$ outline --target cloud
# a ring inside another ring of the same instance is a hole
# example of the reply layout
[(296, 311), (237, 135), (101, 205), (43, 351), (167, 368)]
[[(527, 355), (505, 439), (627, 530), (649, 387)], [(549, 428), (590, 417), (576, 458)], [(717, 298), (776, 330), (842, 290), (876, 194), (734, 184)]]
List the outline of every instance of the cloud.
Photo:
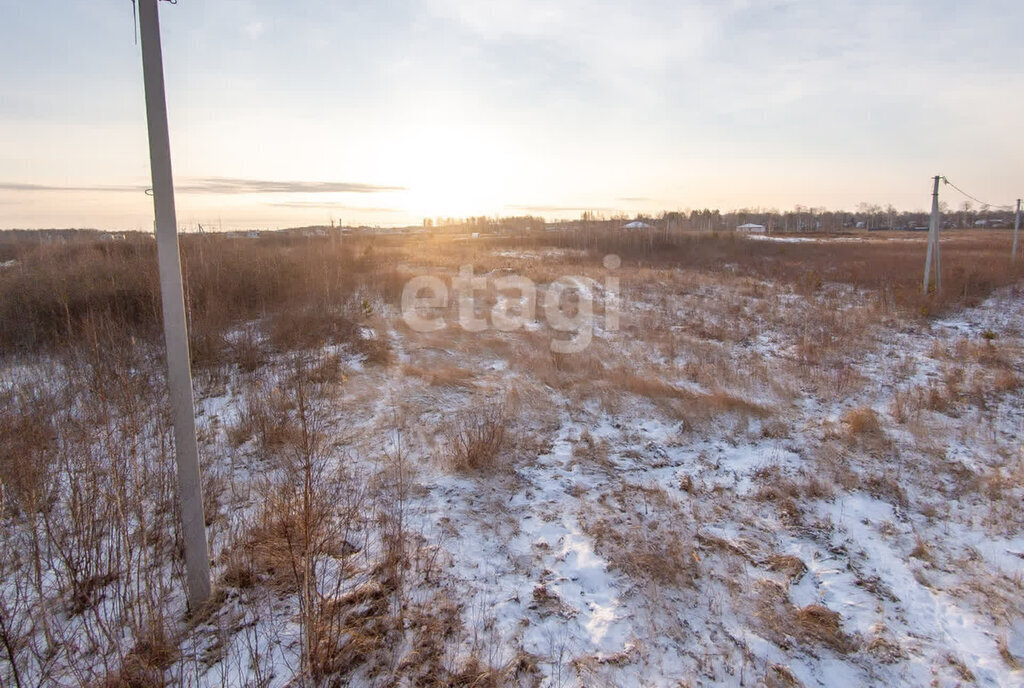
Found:
[(203, 178), (191, 180), (181, 185), (176, 185), (176, 190), (185, 193), (238, 194), (265, 193), (369, 193), (405, 191), (407, 187), (374, 185), (365, 183), (339, 182), (277, 181), (230, 178)]
[(404, 211), (394, 208), (353, 206), (335, 203), (303, 202), (298, 201), (294, 202), (281, 202), (265, 204), (274, 207), (301, 209), (316, 209), (357, 212), (380, 213), (399, 213)]
[[(175, 185), (175, 191), (182, 193), (211, 194), (229, 195), (262, 193), (267, 194), (316, 193), (358, 193), (363, 194), (384, 192), (405, 191), (407, 187), (374, 185), (365, 183), (340, 182), (278, 181), (231, 178), (195, 178)], [(149, 186), (114, 185), (82, 186), (61, 186), (8, 182), (0, 182), (0, 191), (33, 192), (142, 192), (148, 190)]]
[(0, 182), (0, 191), (33, 192), (51, 192), (55, 191), (84, 192), (140, 192), (144, 191), (149, 187), (143, 186), (61, 186), (7, 182)]
[(722, 12), (718, 2), (654, 2), (644, 4), (583, 0), (428, 0), (427, 6), (435, 16), (454, 25), (486, 45), (510, 43), (530, 52), (544, 45), (546, 57), (575, 66), (578, 76), (575, 87), (587, 90), (598, 87), (600, 92), (640, 98), (642, 103), (654, 97), (665, 82), (673, 77), (677, 68), (696, 59), (716, 34)]

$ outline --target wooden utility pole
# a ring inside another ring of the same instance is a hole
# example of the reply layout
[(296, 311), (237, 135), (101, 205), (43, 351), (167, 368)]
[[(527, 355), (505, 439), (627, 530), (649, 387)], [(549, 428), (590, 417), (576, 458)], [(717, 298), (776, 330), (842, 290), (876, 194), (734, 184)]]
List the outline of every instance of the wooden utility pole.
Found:
[(938, 200), (940, 176), (935, 176), (934, 181), (932, 207), (929, 228), (929, 233), (923, 284), (923, 295), (927, 297), (930, 284), (930, 275), (934, 263), (936, 293), (941, 292), (941, 267), (939, 237), (940, 217)]
[(172, 414), (189, 601), (193, 611), (203, 605), (211, 595), (209, 560), (195, 424), (193, 392), (191, 384), (190, 357), (180, 260), (169, 140), (158, 8), (158, 0), (138, 0), (155, 217), (155, 225), (167, 360), (169, 389)]

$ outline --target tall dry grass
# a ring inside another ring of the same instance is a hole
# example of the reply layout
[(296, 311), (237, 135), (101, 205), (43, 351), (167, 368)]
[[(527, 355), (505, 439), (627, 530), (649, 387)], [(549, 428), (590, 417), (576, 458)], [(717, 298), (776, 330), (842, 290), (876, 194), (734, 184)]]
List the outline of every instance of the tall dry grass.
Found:
[[(321, 238), (279, 237), (248, 239), (217, 236), (185, 236), (181, 244), (185, 294), (194, 363), (200, 367), (236, 360), (239, 344), (228, 336), (241, 324), (259, 320), (275, 349), (283, 350), (338, 341), (355, 341), (356, 323), (374, 311), (374, 304), (397, 303), (404, 279), (397, 269), (400, 250), (391, 242), (373, 237), (340, 241)], [(79, 345), (91, 322), (99, 321), (123, 332), (124, 338), (159, 342), (162, 318), (154, 242), (144, 235), (131, 235), (123, 241), (105, 241), (88, 235), (64, 241), (41, 242), (25, 240), (5, 244), (15, 263), (0, 272), (0, 355), (38, 352)]]
[(537, 233), (529, 236), (491, 239), (491, 245), (515, 249), (558, 249), (582, 252), (559, 259), (582, 264), (599, 264), (605, 254), (620, 255), (625, 266), (662, 267), (743, 274), (795, 286), (798, 292), (814, 292), (826, 282), (844, 283), (871, 293), (880, 306), (927, 316), (965, 305), (973, 305), (999, 287), (1017, 283), (1024, 275), (1024, 264), (1010, 262), (1010, 237), (1007, 233), (964, 230), (945, 231), (942, 240), (942, 293), (922, 296), (923, 269), (926, 249), (925, 237), (915, 234), (882, 232), (846, 237), (824, 235), (805, 242), (782, 242), (750, 239), (733, 233), (666, 233), (660, 230), (630, 231), (604, 230)]

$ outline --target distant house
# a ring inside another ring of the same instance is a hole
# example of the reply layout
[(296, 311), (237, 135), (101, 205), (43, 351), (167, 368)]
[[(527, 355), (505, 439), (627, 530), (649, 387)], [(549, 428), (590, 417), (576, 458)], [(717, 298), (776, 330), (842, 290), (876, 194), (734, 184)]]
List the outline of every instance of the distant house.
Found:
[(763, 225), (750, 223), (746, 223), (737, 227), (736, 230), (738, 232), (751, 233), (757, 233), (762, 234), (766, 233), (766, 227)]
[(653, 227), (649, 224), (638, 220), (626, 224), (622, 227), (625, 229), (649, 229)]

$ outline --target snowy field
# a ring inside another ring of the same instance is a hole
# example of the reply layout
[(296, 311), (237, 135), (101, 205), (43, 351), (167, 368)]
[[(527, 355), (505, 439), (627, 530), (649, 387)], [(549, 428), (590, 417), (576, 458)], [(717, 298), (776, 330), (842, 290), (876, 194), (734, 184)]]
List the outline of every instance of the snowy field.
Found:
[[(395, 303), (369, 302), (359, 338), (380, 346), (334, 345), (312, 351), (275, 353), (262, 364), (196, 376), (200, 436), (216, 592), (216, 601), (181, 625), (180, 562), (140, 542), (153, 525), (173, 522), (173, 507), (141, 505), (105, 537), (89, 540), (8, 503), (5, 529), (0, 684), (252, 686), (332, 685), (755, 686), (1014, 686), (1024, 684), (1024, 290), (1004, 287), (979, 305), (929, 319), (888, 311), (862, 290), (826, 281), (807, 290), (728, 272), (638, 268), (618, 271), (621, 292), (609, 293), (604, 271), (591, 284), (598, 314), (617, 296), (621, 313), (618, 330), (597, 317), (592, 343), (580, 354), (554, 355), (549, 342), (567, 336), (541, 324), (512, 332), (456, 328), (453, 302), (445, 330), (424, 334), (409, 329)], [(98, 453), (133, 462), (169, 463), (166, 419), (144, 404), (159, 401), (159, 376), (131, 374), (111, 384), (110, 397), (150, 399), (138, 408), (102, 397), (102, 424), (79, 428)], [(4, 372), (5, 390), (39, 376), (60, 387), (61, 371), (27, 363)], [(545, 255), (501, 250), (486, 275), (494, 278)], [(82, 479), (82, 493), (117, 498), (70, 465), (60, 480)], [(80, 503), (67, 511), (82, 529), (100, 506)], [(160, 629), (147, 645), (126, 638), (154, 619)], [(168, 469), (152, 468), (146, 484), (171, 484)], [(55, 412), (55, 418), (85, 417), (95, 409)], [(111, 547), (131, 563), (111, 570)], [(260, 343), (242, 328), (237, 342)], [(96, 552), (79, 551), (82, 542), (98, 542)], [(551, 286), (536, 275), (541, 295)]]

